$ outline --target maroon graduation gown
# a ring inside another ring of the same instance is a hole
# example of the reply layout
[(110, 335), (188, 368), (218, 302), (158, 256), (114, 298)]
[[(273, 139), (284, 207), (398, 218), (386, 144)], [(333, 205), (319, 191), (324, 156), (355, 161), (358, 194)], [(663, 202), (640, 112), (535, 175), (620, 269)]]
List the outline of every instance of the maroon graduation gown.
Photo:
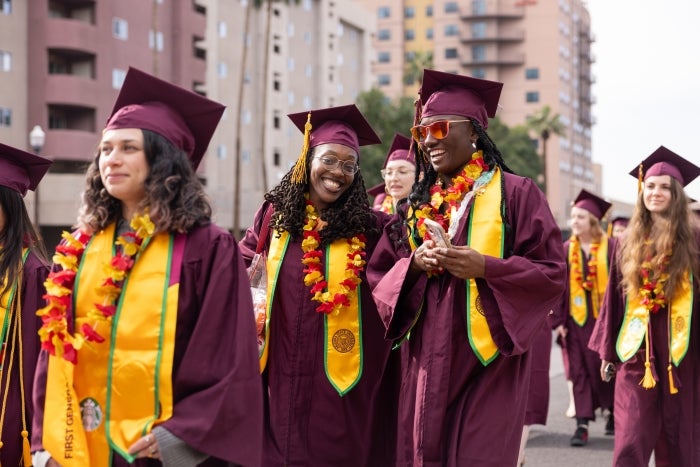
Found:
[[(173, 373), (173, 416), (161, 425), (193, 448), (212, 456), (200, 465), (210, 467), (226, 466), (230, 462), (246, 466), (260, 465), (262, 438), (262, 401), (251, 293), (246, 271), (237, 243), (230, 234), (212, 224), (194, 229), (187, 234), (181, 271)], [(46, 357), (42, 351), (35, 384), (35, 428), (32, 439), (32, 450), (41, 449), (41, 432), (46, 376)], [(137, 466), (161, 466), (160, 460), (140, 459), (133, 464)], [(112, 466), (117, 467), (129, 465), (120, 455), (114, 455)]]
[[(631, 359), (621, 364), (616, 352), (616, 343), (624, 316), (625, 297), (620, 288), (621, 275), (617, 258), (613, 257), (610, 279), (601, 312), (589, 342), (590, 348), (597, 352), (601, 359), (616, 363), (614, 414), (615, 418), (615, 435), (613, 465), (620, 467), (648, 465), (651, 454), (658, 442), (667, 447), (668, 461), (675, 467), (700, 467), (700, 381), (700, 287), (695, 277), (689, 349), (678, 367), (673, 367), (674, 377), (678, 393), (670, 394), (668, 376), (668, 310), (664, 308), (651, 315), (651, 363), (657, 385), (651, 389), (645, 389), (640, 384), (644, 374), (645, 352), (645, 342)], [(696, 231), (696, 242), (700, 245), (700, 231)]]
[[(312, 301), (309, 289), (304, 283), (301, 242), (299, 238), (291, 238), (279, 272), (271, 313), (268, 361), (263, 376), (266, 412), (263, 466), (376, 466), (393, 465), (397, 397), (399, 380), (398, 352), (391, 352), (391, 342), (384, 340), (384, 328), (377, 312), (363, 271), (360, 284), (363, 358), (361, 380), (347, 393), (341, 397), (328, 380), (324, 364), (324, 315), (316, 311), (319, 302)], [(250, 262), (255, 252), (265, 210), (270, 204), (266, 202), (258, 211), (253, 224), (240, 243), (245, 261)], [(367, 257), (371, 255), (378, 238), (367, 237), (366, 246)], [(377, 211), (379, 230), (389, 217)], [(271, 228), (268, 235), (276, 235)], [(321, 257), (321, 264), (325, 264), (325, 257)]]
[[(33, 377), (40, 346), (39, 338), (37, 332), (41, 325), (41, 320), (35, 313), (37, 309), (44, 305), (44, 282), (48, 273), (48, 266), (30, 252), (27, 257), (22, 271), (21, 318), (22, 323), (21, 336), (23, 348), (23, 374), (26, 420), (28, 432), (32, 432), (31, 426), (33, 413), (32, 400)], [(0, 449), (0, 464), (4, 466), (19, 466), (22, 454), (22, 410), (19, 377), (19, 356), (16, 348), (14, 359), (2, 430), (2, 441), (3, 445)], [(0, 401), (4, 400), (5, 394), (7, 371), (9, 367), (10, 348), (9, 341), (6, 346), (0, 374)], [(14, 329), (10, 328), (10, 337)]]
[[(385, 227), (384, 235), (369, 265), (368, 276), (371, 285), (376, 284), (374, 295), (390, 339), (399, 341), (416, 322), (402, 348), (407, 354), (399, 403), (398, 446), (398, 465), (453, 466), (477, 465), (498, 467), (516, 464), (525, 414), (530, 373), (530, 350), (534, 336), (544, 327), (546, 316), (559, 299), (564, 287), (565, 263), (561, 250), (561, 235), (542, 192), (528, 179), (504, 173), (507, 216), (506, 258), (485, 257), (485, 277), (477, 280), (481, 300), (493, 339), (499, 349), (499, 355), (487, 366), (482, 365), (472, 350), (466, 333), (466, 281), (446, 273), (430, 279), (423, 273), (413, 285), (406, 280), (411, 258), (399, 258), (395, 252), (390, 226)], [(465, 245), (467, 236), (465, 215), (453, 240), (456, 245)]]
[(528, 391), (527, 407), (525, 416), (524, 425), (531, 425), (536, 424), (545, 425), (547, 420), (549, 404), (550, 384), (550, 378), (549, 374), (551, 353), (552, 339), (551, 321), (549, 315), (540, 330), (538, 330), (533, 340), (530, 352), (531, 356), (531, 373)]
[[(600, 374), (601, 359), (596, 353), (588, 348), (588, 343), (596, 321), (592, 313), (592, 294), (587, 290), (585, 294), (588, 313), (587, 318), (583, 326), (578, 325), (570, 315), (570, 302), (569, 283), (567, 278), (566, 291), (562, 296), (561, 303), (556, 309), (553, 327), (564, 324), (567, 330), (566, 342), (563, 351), (567, 353), (569, 379), (573, 382), (573, 389), (576, 417), (595, 421), (595, 412), (597, 408), (608, 409), (612, 408), (614, 395), (614, 384), (605, 382), (601, 379)], [(610, 264), (615, 245), (615, 239), (610, 237), (608, 247), (608, 266)], [(583, 269), (582, 273), (584, 277), (588, 274), (588, 266), (585, 252), (581, 249), (580, 254), (583, 259)], [(565, 241), (563, 249), (565, 257), (568, 259), (569, 241)], [(567, 274), (571, 271), (567, 261)]]

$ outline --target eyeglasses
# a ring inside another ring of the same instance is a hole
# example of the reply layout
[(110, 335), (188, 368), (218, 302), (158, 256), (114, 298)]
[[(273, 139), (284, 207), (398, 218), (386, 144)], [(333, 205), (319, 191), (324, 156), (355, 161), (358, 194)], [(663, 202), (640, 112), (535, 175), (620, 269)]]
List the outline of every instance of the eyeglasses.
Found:
[(388, 178), (395, 176), (400, 177), (404, 177), (411, 176), (415, 175), (415, 170), (411, 170), (407, 168), (401, 168), (396, 170), (390, 169), (383, 169), (380, 171), (382, 178), (386, 180)]
[(324, 168), (328, 170), (335, 170), (340, 165), (343, 173), (347, 175), (352, 175), (356, 174), (359, 170), (359, 165), (353, 161), (345, 161), (341, 162), (337, 157), (329, 155), (324, 155), (322, 156), (315, 156), (314, 159), (319, 159)]
[(416, 125), (410, 129), (412, 135), (415, 140), (420, 143), (425, 141), (429, 132), (435, 139), (440, 140), (446, 138), (449, 132), (449, 127), (451, 123), (470, 122), (469, 118), (464, 120), (439, 120), (426, 125)]

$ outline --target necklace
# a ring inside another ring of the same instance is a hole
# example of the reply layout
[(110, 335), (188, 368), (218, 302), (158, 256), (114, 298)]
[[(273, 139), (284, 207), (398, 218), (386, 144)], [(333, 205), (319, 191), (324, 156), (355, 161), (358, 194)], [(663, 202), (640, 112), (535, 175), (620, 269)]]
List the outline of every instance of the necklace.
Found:
[(48, 276), (45, 282), (47, 306), (37, 311), (37, 315), (41, 317), (43, 324), (39, 331), (42, 349), (73, 363), (77, 364), (77, 352), (85, 341), (99, 343), (106, 339), (96, 331), (97, 322), (110, 322), (116, 311), (116, 303), (121, 293), (123, 283), (128, 273), (132, 268), (138, 255), (145, 247), (155, 228), (148, 215), (135, 215), (130, 224), (133, 230), (120, 235), (115, 242), (115, 253), (106, 267), (107, 275), (100, 285), (98, 293), (102, 299), (102, 303), (95, 303), (93, 308), (88, 311), (87, 316), (93, 324), (84, 323), (72, 336), (67, 326), (67, 311), (71, 304), (75, 281), (80, 261), (91, 236), (80, 230), (74, 235), (68, 232), (63, 232), (62, 237), (64, 241), (57, 247), (53, 261), (57, 266)]
[(302, 250), (304, 254), (301, 262), (306, 266), (304, 270), (304, 284), (311, 287), (310, 292), (313, 300), (319, 303), (316, 311), (328, 314), (333, 313), (338, 314), (342, 308), (350, 305), (349, 294), (355, 291), (361, 282), (360, 275), (364, 267), (366, 254), (364, 250), (366, 240), (364, 235), (360, 234), (347, 240), (349, 249), (345, 272), (345, 279), (339, 284), (341, 292), (332, 295), (327, 289), (327, 284), (321, 263), (320, 236), (316, 229), (320, 219), (312, 202), (307, 199), (306, 204), (306, 218), (303, 230)]
[(640, 270), (640, 275), (642, 279), (642, 284), (639, 290), (640, 302), (651, 313), (656, 313), (666, 305), (666, 297), (664, 291), (664, 287), (668, 277), (667, 268), (670, 258), (670, 254), (665, 254), (663, 258), (661, 267), (657, 275), (652, 267), (650, 257), (643, 261)]

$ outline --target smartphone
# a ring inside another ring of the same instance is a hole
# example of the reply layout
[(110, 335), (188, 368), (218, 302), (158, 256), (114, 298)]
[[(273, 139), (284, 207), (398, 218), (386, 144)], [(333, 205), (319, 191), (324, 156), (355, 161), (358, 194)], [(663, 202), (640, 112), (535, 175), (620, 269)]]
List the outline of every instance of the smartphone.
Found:
[(615, 374), (615, 368), (614, 364), (609, 362), (605, 367), (604, 370), (604, 381), (606, 382), (610, 382), (613, 378)]
[(430, 237), (435, 243), (438, 247), (449, 248), (451, 247), (451, 243), (448, 236), (441, 225), (435, 221), (425, 218), (424, 220), (424, 224), (430, 234)]

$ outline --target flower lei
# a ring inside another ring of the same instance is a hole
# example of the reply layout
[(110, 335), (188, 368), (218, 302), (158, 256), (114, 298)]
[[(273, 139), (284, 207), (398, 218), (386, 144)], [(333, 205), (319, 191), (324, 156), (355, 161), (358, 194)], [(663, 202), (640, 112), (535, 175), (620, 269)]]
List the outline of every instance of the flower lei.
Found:
[(650, 258), (642, 262), (640, 273), (642, 280), (642, 284), (639, 290), (640, 302), (651, 313), (656, 313), (666, 305), (666, 297), (664, 291), (665, 284), (669, 276), (667, 272), (667, 267), (671, 256), (670, 253), (664, 256), (660, 270), (657, 278), (652, 267)]
[(380, 209), (383, 212), (389, 214), (393, 214), (394, 210), (393, 203), (393, 198), (391, 195), (387, 194), (382, 202)]
[(597, 274), (597, 254), (599, 247), (599, 242), (591, 243), (589, 258), (587, 264), (588, 272), (584, 280), (582, 276), (582, 272), (580, 269), (580, 251), (578, 239), (574, 238), (575, 245), (572, 249), (571, 273), (574, 277), (576, 281), (580, 283), (583, 289), (587, 291), (592, 291), (595, 285)]
[(81, 257), (91, 236), (79, 230), (75, 236), (68, 232), (63, 232), (62, 237), (64, 241), (57, 248), (52, 262), (61, 267), (53, 270), (48, 276), (45, 283), (47, 305), (36, 312), (41, 318), (43, 324), (39, 331), (42, 349), (73, 363), (77, 364), (77, 351), (81, 348), (85, 341), (99, 343), (105, 340), (96, 330), (98, 322), (110, 322), (116, 311), (116, 302), (121, 293), (124, 280), (134, 264), (136, 256), (142, 251), (146, 241), (154, 232), (154, 225), (147, 214), (133, 217), (130, 225), (133, 230), (122, 235), (115, 241), (116, 253), (105, 267), (106, 277), (96, 291), (102, 299), (102, 303), (95, 303), (93, 307), (86, 315), (94, 324), (85, 323), (72, 336), (68, 328), (67, 319), (67, 310), (71, 304), (75, 281)]
[(430, 234), (424, 224), (424, 219), (428, 218), (438, 222), (447, 232), (452, 212), (457, 210), (464, 195), (471, 190), (475, 182), (483, 172), (489, 169), (483, 158), (483, 150), (478, 150), (472, 154), (471, 159), (457, 176), (452, 179), (452, 185), (444, 190), (439, 180), (430, 189), (431, 199), (429, 203), (424, 203), (415, 211), (417, 232), (424, 241), (430, 238)]
[(341, 292), (332, 295), (326, 288), (328, 284), (325, 279), (321, 262), (322, 253), (319, 249), (320, 241), (320, 235), (315, 229), (318, 224), (319, 216), (310, 200), (306, 200), (306, 220), (303, 229), (302, 251), (304, 252), (302, 263), (306, 266), (305, 271), (304, 284), (311, 287), (312, 300), (320, 303), (315, 311), (328, 314), (333, 313), (337, 314), (342, 308), (350, 305), (348, 295), (355, 290), (361, 282), (360, 275), (365, 264), (365, 236), (360, 234), (347, 240), (350, 246), (350, 251), (347, 255), (347, 260), (345, 272), (345, 278), (340, 284)]

